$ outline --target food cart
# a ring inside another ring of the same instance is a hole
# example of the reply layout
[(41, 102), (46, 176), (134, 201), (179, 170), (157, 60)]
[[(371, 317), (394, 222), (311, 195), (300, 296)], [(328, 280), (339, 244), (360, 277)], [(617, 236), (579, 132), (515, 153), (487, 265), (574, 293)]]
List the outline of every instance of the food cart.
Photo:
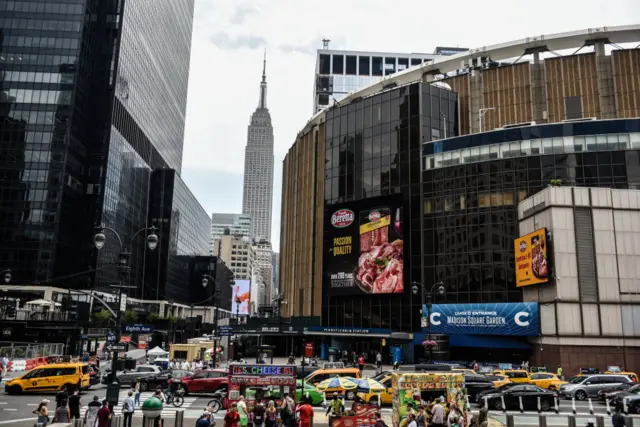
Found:
[(240, 364), (231, 364), (229, 367), (229, 391), (227, 405), (226, 407), (238, 402), (240, 396), (244, 396), (248, 410), (250, 413), (258, 402), (262, 402), (266, 408), (269, 401), (273, 400), (277, 406), (281, 404), (285, 393), (288, 393), (291, 398), (295, 401), (296, 397), (296, 367), (288, 365)]
[[(443, 396), (447, 403), (455, 402), (460, 410), (464, 419), (464, 425), (468, 425), (468, 408), (466, 390), (464, 383), (464, 374), (453, 372), (436, 372), (432, 373), (396, 373), (392, 374), (393, 406), (393, 412), (392, 419), (394, 427), (399, 427), (401, 420), (409, 413), (409, 406), (416, 408), (424, 402), (431, 402)], [(416, 401), (419, 395), (420, 402)]]

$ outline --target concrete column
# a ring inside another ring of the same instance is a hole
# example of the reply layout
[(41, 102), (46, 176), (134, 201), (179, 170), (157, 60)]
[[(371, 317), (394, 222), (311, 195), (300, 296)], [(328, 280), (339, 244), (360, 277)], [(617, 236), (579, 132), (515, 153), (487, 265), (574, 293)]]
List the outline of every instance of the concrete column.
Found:
[[(469, 79), (470, 85), (469, 91), (470, 95), (469, 105), (470, 115), (470, 133), (475, 133), (479, 132), (479, 109), (489, 107), (495, 107), (493, 106), (485, 106), (483, 96), (483, 75), (481, 70), (477, 69), (472, 71)], [(487, 129), (485, 125), (485, 132)]]
[(605, 45), (604, 41), (597, 41), (594, 45), (596, 56), (596, 63), (597, 81), (599, 96), (601, 119), (613, 119), (617, 118), (613, 77), (612, 57), (605, 54)]
[(533, 64), (531, 64), (531, 91), (532, 113), (532, 120), (538, 123), (547, 123), (547, 106), (546, 85), (544, 63), (540, 61), (540, 55), (538, 51), (533, 54)]

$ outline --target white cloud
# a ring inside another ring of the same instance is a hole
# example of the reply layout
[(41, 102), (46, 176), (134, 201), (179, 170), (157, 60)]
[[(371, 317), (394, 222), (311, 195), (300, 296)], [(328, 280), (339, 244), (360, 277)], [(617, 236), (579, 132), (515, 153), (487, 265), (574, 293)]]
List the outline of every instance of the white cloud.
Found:
[[(268, 105), (273, 119), (275, 138), (274, 215), (272, 238), (278, 249), (282, 162), (297, 133), (312, 114), (312, 94), (316, 49), (322, 46), (321, 39), (326, 37), (332, 40), (330, 47), (343, 49), (412, 52), (432, 52), (435, 46), (459, 46), (473, 48), (538, 35), (595, 27), (631, 24), (637, 23), (639, 8), (636, 0), (584, 0), (577, 6), (575, 0), (540, 0), (532, 7), (532, 2), (491, 0), (481, 1), (460, 0), (450, 3), (437, 3), (414, 0), (325, 0), (321, 2), (309, 0), (196, 0), (183, 170), (183, 177), (188, 184), (194, 183), (194, 194), (208, 211), (240, 211), (242, 196), (241, 178), (249, 117), (257, 105), (263, 49), (267, 48)], [(220, 180), (234, 183), (235, 190)], [(209, 181), (211, 186), (201, 185)], [(225, 187), (221, 194), (219, 186)]]

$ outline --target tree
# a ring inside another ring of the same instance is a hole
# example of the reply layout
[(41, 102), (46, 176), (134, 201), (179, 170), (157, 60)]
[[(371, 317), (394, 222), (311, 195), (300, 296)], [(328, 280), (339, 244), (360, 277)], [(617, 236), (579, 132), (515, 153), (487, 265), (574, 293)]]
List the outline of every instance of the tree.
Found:
[(126, 324), (131, 324), (136, 323), (138, 319), (138, 315), (136, 311), (134, 310), (126, 310), (123, 314), (122, 319), (125, 325)]
[(95, 313), (92, 314), (92, 322), (98, 327), (107, 327), (108, 325), (109, 318), (111, 317), (111, 313), (109, 311), (104, 308), (102, 308), (99, 312)]
[(150, 313), (147, 317), (147, 321), (151, 323), (156, 319), (160, 318), (159, 317), (158, 314), (154, 313)]
[(550, 187), (555, 187), (562, 186), (562, 180), (560, 179), (551, 179), (548, 185)]

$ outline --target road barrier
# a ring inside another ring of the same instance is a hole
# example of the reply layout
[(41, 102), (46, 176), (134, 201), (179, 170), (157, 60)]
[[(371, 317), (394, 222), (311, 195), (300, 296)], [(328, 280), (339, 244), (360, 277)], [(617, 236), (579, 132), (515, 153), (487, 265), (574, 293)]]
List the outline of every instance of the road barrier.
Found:
[(27, 370), (26, 365), (27, 360), (14, 360), (9, 362), (9, 368), (8, 370), (12, 372), (18, 372)]
[[(600, 427), (611, 426), (611, 417), (607, 415), (601, 414), (592, 415), (586, 414), (578, 415), (568, 414), (564, 415), (548, 414), (531, 414), (529, 416), (518, 413), (510, 413), (505, 415), (505, 420), (504, 425), (507, 427), (518, 427), (522, 425), (533, 427), (550, 427), (554, 426), (571, 427)], [(625, 427), (640, 427), (640, 418), (637, 417), (625, 416)], [(561, 417), (566, 422), (558, 422)], [(537, 424), (531, 422), (537, 418)], [(525, 424), (523, 419), (528, 419)]]

